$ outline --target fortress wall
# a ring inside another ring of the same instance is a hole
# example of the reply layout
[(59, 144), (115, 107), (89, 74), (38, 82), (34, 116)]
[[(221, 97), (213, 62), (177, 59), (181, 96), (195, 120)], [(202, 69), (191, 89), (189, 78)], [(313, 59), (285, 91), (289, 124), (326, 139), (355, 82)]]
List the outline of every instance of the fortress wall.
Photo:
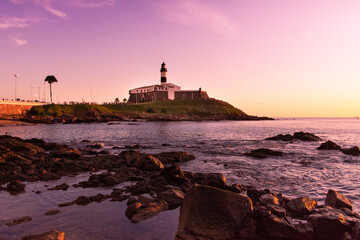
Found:
[(13, 116), (25, 116), (27, 111), (28, 111), (34, 106), (32, 105), (24, 105), (6, 104), (0, 104), (0, 117)]
[(205, 91), (201, 91), (195, 90), (197, 91), (176, 91), (175, 94), (175, 99), (178, 100), (192, 100), (203, 99), (207, 99), (209, 98), (206, 92)]

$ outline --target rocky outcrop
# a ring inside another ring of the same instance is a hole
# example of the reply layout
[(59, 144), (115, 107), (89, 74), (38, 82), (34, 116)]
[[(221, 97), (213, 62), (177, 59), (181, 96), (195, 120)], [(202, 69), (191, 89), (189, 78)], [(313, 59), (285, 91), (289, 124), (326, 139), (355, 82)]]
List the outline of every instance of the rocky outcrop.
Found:
[(342, 148), (341, 150), (344, 154), (356, 156), (360, 156), (360, 151), (359, 147), (355, 146), (354, 147), (348, 148)]
[(172, 163), (177, 163), (184, 162), (195, 159), (195, 156), (187, 153), (188, 152), (162, 152), (164, 153), (154, 154), (153, 156), (159, 159), (163, 164)]
[(155, 216), (161, 212), (162, 211), (164, 211), (168, 209), (168, 207), (167, 203), (163, 200), (159, 200), (148, 198), (143, 196), (139, 196), (138, 199), (134, 200), (134, 202), (128, 202), (130, 203), (127, 208), (125, 214), (129, 219), (132, 222), (136, 223), (147, 219)]
[(59, 232), (55, 230), (51, 230), (53, 231), (46, 232), (38, 235), (31, 235), (23, 237), (22, 236), (22, 240), (64, 240), (65, 238), (65, 233), (63, 232)]
[(287, 134), (286, 135), (280, 134), (276, 136), (267, 138), (264, 140), (273, 140), (290, 141), (296, 140), (307, 141), (317, 141), (321, 140), (321, 138), (311, 133), (305, 132), (295, 132), (293, 135)]
[(245, 153), (246, 156), (250, 156), (256, 158), (266, 158), (270, 156), (282, 156), (283, 154), (282, 152), (269, 149), (265, 148), (258, 148), (260, 149), (251, 150), (251, 152), (249, 153)]
[(187, 192), (180, 212), (180, 216), (178, 230), (175, 239), (249, 239), (255, 235), (255, 230), (251, 220), (253, 213), (253, 206), (251, 201), (248, 197), (231, 192), (207, 186), (195, 186)]
[(162, 200), (166, 201), (169, 206), (169, 208), (175, 208), (181, 205), (184, 199), (185, 194), (183, 193), (181, 189), (174, 188), (170, 188), (157, 194), (157, 198)]
[(56, 190), (61, 190), (66, 191), (70, 186), (66, 183), (62, 183), (64, 184), (57, 185), (54, 187), (52, 188), (47, 189), (51, 191)]
[(23, 184), (18, 180), (16, 181), (12, 181), (8, 184), (7, 185), (6, 190), (12, 194), (17, 194), (25, 191), (25, 184)]
[(15, 219), (11, 222), (6, 223), (6, 225), (10, 227), (11, 226), (23, 223), (28, 222), (32, 220), (32, 217), (28, 216), (25, 216), (17, 219)]
[(341, 209), (342, 208), (346, 208), (350, 210), (354, 209), (350, 201), (344, 196), (338, 192), (334, 190), (329, 190), (326, 197), (325, 201), (325, 205), (328, 206), (335, 208)]
[(291, 199), (291, 200), (287, 202), (287, 208), (291, 215), (292, 216), (297, 216), (295, 217), (301, 216), (308, 215), (311, 211), (315, 209), (317, 205), (317, 201), (312, 199), (308, 197), (297, 197), (299, 198)]
[(340, 150), (341, 148), (340, 146), (333, 142), (329, 140), (327, 141), (326, 142), (321, 144), (317, 149), (322, 150)]
[(119, 158), (120, 157), (125, 160), (127, 166), (134, 167), (144, 170), (150, 171), (157, 170), (162, 170), (164, 167), (160, 160), (156, 158), (153, 156), (138, 152), (139, 151), (124, 151), (119, 154)]

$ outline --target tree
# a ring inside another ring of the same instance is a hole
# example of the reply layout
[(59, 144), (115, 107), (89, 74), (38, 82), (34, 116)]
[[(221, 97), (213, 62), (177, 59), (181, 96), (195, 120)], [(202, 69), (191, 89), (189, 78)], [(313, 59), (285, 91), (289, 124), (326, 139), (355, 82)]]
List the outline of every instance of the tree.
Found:
[(123, 103), (126, 103), (127, 101), (127, 99), (125, 97), (123, 100)]
[(52, 103), (52, 83), (58, 82), (56, 78), (52, 75), (49, 75), (49, 77), (48, 75), (44, 81), (49, 83), (50, 87), (50, 93), (51, 105)]
[(121, 103), (120, 102), (119, 98), (116, 98), (114, 103), (117, 104)]

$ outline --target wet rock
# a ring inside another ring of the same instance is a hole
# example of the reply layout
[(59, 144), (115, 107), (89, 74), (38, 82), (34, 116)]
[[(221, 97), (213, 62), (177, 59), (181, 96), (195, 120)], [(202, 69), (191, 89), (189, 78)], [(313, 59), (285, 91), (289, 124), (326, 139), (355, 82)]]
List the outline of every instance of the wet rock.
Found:
[(11, 226), (27, 222), (31, 221), (33, 219), (29, 216), (24, 216), (26, 217), (20, 217), (22, 218), (15, 219), (11, 222), (6, 223), (6, 225), (10, 227)]
[(170, 163), (175, 163), (184, 162), (195, 159), (195, 158), (193, 155), (189, 154), (186, 152), (162, 152), (164, 153), (154, 154), (153, 156), (159, 159), (163, 164)]
[(166, 201), (169, 206), (169, 208), (175, 208), (181, 205), (184, 199), (185, 194), (180, 190), (172, 188), (165, 191), (161, 192), (157, 194), (157, 198)]
[(251, 150), (251, 152), (249, 153), (245, 153), (246, 156), (249, 156), (257, 158), (265, 158), (271, 156), (282, 156), (283, 154), (282, 152), (269, 149), (265, 148), (258, 148), (260, 149)]
[(120, 183), (120, 182), (115, 174), (108, 172), (104, 172), (106, 173), (97, 174), (93, 174), (89, 177), (88, 181), (84, 181), (79, 183), (79, 187), (80, 186), (84, 188), (96, 187), (113, 186)]
[(23, 237), (22, 236), (22, 240), (64, 240), (65, 234), (64, 232), (59, 232), (55, 230), (51, 230), (53, 231), (46, 232), (38, 235), (31, 235)]
[(145, 154), (137, 151), (124, 151), (118, 155), (125, 160), (127, 166), (133, 167), (144, 170), (149, 171), (158, 170), (162, 170), (164, 167), (162, 163), (156, 158), (150, 155)]
[(301, 217), (308, 214), (313, 210), (315, 209), (317, 205), (317, 201), (312, 199), (308, 197), (297, 197), (299, 198), (291, 199), (287, 204), (287, 208), (291, 216)]
[(72, 203), (76, 203), (74, 204), (84, 206), (90, 203), (91, 202), (90, 197), (82, 196), (80, 196)]
[(325, 205), (327, 206), (331, 206), (331, 207), (340, 209), (342, 208), (346, 208), (351, 210), (353, 209), (352, 204), (347, 198), (338, 192), (334, 190), (329, 190), (326, 197), (325, 201)]
[(291, 141), (293, 140), (293, 136), (289, 134), (283, 135), (284, 134), (279, 134), (273, 137), (266, 138), (265, 140), (276, 140), (287, 141)]
[(333, 142), (329, 140), (329, 141), (326, 142), (321, 144), (317, 149), (322, 150), (340, 150), (341, 148), (340, 146)]
[(47, 189), (51, 191), (56, 190), (61, 190), (66, 191), (69, 187), (69, 185), (65, 183), (58, 185), (52, 188)]
[[(299, 240), (312, 239), (314, 231), (312, 226), (303, 226), (303, 224), (294, 224), (286, 218), (277, 216), (274, 211), (270, 210), (268, 207), (262, 206), (255, 206), (254, 209), (254, 213), (257, 224), (258, 229), (257, 230), (259, 235), (263, 237), (259, 239), (286, 239)], [(275, 206), (279, 209), (281, 207)]]
[(89, 147), (96, 149), (103, 148), (104, 147), (104, 143), (95, 143), (93, 144)]
[(8, 185), (7, 183), (7, 188), (6, 188), (8, 192), (10, 192), (12, 194), (17, 194), (25, 191), (25, 184), (21, 184), (21, 182), (19, 181), (11, 181)]
[(138, 144), (133, 144), (135, 145), (125, 145), (125, 149), (137, 149), (144, 148), (142, 146)]
[(356, 156), (360, 156), (360, 151), (359, 147), (355, 146), (350, 148), (344, 148), (340, 150), (344, 153), (344, 154)]
[(44, 215), (45, 215), (49, 216), (54, 215), (60, 212), (61, 212), (61, 211), (57, 209), (55, 209), (47, 211)]
[(168, 206), (166, 202), (162, 200), (152, 200), (149, 202), (143, 198), (137, 201), (141, 201), (142, 202), (137, 202), (129, 205), (125, 213), (125, 214), (128, 218), (132, 222), (136, 223), (158, 215), (161, 211), (164, 211), (168, 209)]
[(293, 134), (293, 138), (296, 139), (304, 141), (317, 141), (321, 140), (321, 138), (311, 133), (305, 132), (306, 133), (302, 132), (296, 132)]
[(321, 138), (311, 133), (305, 132), (295, 132), (293, 135), (287, 134), (286, 135), (280, 134), (276, 136), (267, 138), (264, 140), (275, 140), (288, 141), (292, 141), (296, 139), (298, 140), (305, 141), (317, 141), (321, 140)]
[(345, 216), (343, 212), (337, 209), (334, 209), (328, 206), (318, 210), (312, 214), (308, 216), (307, 220), (313, 224), (315, 232), (316, 239), (327, 240), (335, 240), (350, 239), (348, 238), (343, 238), (350, 234), (350, 238), (352, 231), (352, 226), (357, 222), (350, 218)]
[(180, 168), (178, 165), (173, 165), (169, 167), (165, 167), (161, 172), (161, 176), (163, 176), (169, 183), (177, 186), (183, 183), (188, 181), (185, 177), (184, 173)]
[(193, 180), (194, 182), (199, 184), (206, 185), (219, 188), (224, 188), (226, 185), (226, 180), (223, 174), (219, 173), (195, 173), (190, 175), (194, 176), (193, 177)]
[(251, 200), (247, 197), (231, 192), (207, 186), (195, 186), (187, 192), (181, 209), (178, 229), (176, 239), (251, 239), (254, 235), (255, 227), (252, 221), (253, 208)]
[(67, 148), (66, 146), (66, 148), (62, 148), (56, 151), (53, 151), (51, 154), (52, 157), (65, 158), (74, 159), (78, 159), (81, 155), (81, 154), (78, 149)]
[(264, 204), (269, 205), (279, 205), (279, 199), (276, 197), (270, 194), (264, 194), (260, 196), (259, 201)]

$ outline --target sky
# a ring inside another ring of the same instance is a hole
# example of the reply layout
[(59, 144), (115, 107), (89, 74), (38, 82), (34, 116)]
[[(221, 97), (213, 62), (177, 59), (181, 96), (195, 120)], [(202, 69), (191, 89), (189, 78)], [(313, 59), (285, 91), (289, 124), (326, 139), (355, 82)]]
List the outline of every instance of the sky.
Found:
[(108, 102), (129, 97), (128, 89), (160, 83), (160, 67), (163, 60), (168, 66), (168, 82), (179, 85), (185, 90), (194, 90), (200, 87), (211, 97), (226, 101), (250, 115), (277, 117), (360, 117), (360, 1), (354, 0), (163, 0), (0, 0), (0, 99), (15, 99), (15, 79), (14, 74), (18, 74), (17, 83), (17, 97), (28, 100), (44, 97), (44, 86), (47, 100), (49, 102), (49, 85), (43, 85), (47, 75), (54, 75), (59, 81), (52, 86), (54, 102), (73, 101), (85, 101)]

